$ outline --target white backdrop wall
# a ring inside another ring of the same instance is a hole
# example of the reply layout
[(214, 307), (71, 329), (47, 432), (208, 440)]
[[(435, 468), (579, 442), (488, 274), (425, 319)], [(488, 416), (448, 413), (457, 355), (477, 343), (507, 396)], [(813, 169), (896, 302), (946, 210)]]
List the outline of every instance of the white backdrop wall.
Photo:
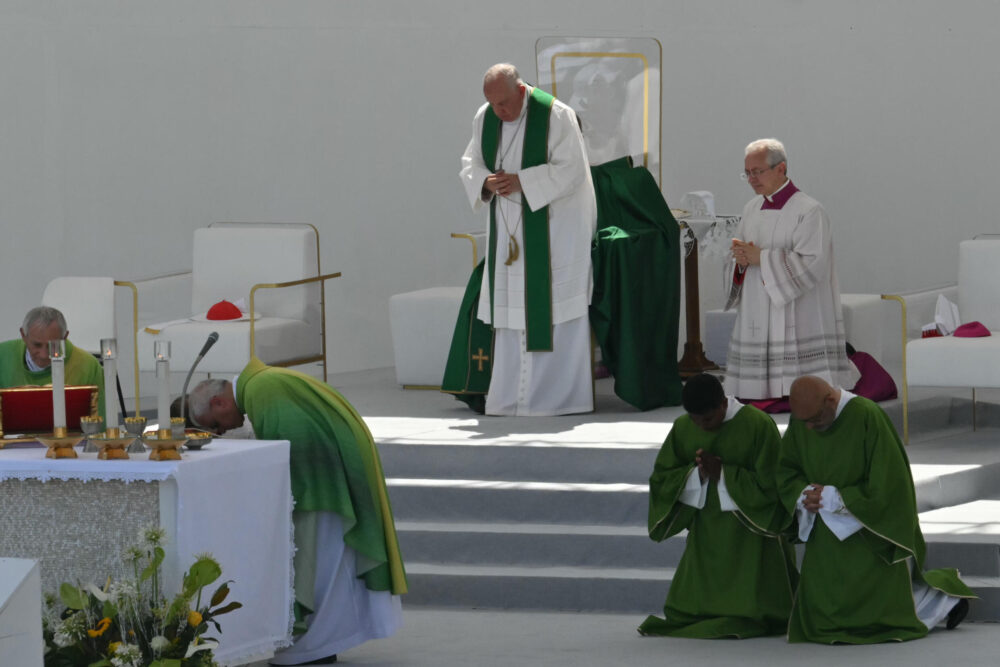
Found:
[[(712, 189), (719, 213), (738, 213), (751, 193), (739, 179), (744, 144), (759, 136), (778, 136), (789, 146), (789, 173), (799, 186), (823, 202), (832, 218), (842, 290), (883, 293), (955, 279), (958, 240), (1000, 228), (995, 220), (1000, 90), (1000, 4), (987, 0), (840, 0), (679, 1), (509, 0), (501, 5), (460, 0), (172, 0), (0, 0), (0, 221), (5, 237), (0, 265), (0, 338), (14, 337), (24, 311), (37, 304), (47, 281), (58, 275), (107, 275), (126, 280), (190, 267), (192, 230), (215, 220), (276, 220), (314, 223), (321, 231), (324, 268), (345, 274), (328, 287), (328, 335), (332, 372), (393, 365), (386, 302), (393, 293), (435, 285), (465, 283), (469, 249), (447, 234), (483, 224), (469, 212), (456, 174), (475, 110), (482, 103), (481, 74), (491, 63), (508, 60), (533, 80), (535, 40), (547, 34), (656, 37), (663, 45), (663, 190), (670, 203), (689, 190)], [(714, 308), (721, 299), (707, 280), (702, 301)]]

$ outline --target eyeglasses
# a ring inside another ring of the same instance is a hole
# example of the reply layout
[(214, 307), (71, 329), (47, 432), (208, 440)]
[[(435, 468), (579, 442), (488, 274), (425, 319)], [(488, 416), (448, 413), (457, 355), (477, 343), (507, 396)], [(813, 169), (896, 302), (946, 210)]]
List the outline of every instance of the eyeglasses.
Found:
[(747, 181), (751, 178), (758, 178), (764, 173), (776, 167), (781, 164), (780, 162), (767, 168), (759, 169), (754, 169), (749, 171), (745, 171), (741, 173), (740, 177), (742, 181)]

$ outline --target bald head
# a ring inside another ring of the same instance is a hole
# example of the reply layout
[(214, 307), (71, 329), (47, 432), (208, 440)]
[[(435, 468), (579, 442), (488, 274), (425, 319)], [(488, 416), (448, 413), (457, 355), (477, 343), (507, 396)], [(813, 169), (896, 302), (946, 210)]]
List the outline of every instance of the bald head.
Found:
[(840, 399), (840, 391), (821, 378), (813, 376), (803, 376), (794, 381), (790, 390), (789, 399), (792, 417), (805, 423), (807, 428), (822, 431), (827, 429), (833, 422), (836, 416), (836, 409)]
[(502, 63), (493, 66), (488, 69), (484, 77), (483, 87), (484, 95), (498, 118), (504, 122), (512, 122), (518, 119), (521, 113), (526, 87), (514, 66), (506, 63)]

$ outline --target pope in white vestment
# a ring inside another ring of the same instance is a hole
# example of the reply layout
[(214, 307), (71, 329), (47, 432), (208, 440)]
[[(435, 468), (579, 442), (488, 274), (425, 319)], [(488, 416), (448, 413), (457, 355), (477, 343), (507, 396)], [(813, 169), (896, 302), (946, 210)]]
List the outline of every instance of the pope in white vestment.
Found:
[[(477, 317), (495, 328), (492, 378), (486, 400), (487, 415), (554, 415), (593, 411), (590, 334), (588, 310), (592, 289), (591, 242), (596, 229), (596, 201), (583, 139), (573, 110), (557, 100), (552, 101), (548, 122), (546, 163), (522, 169), (528, 104), (534, 90), (521, 81), (512, 65), (491, 67), (483, 84), (487, 100), (474, 117), (472, 138), (462, 158), (460, 176), (474, 210), (486, 209), (496, 197), (495, 226), (492, 290), (489, 266), (485, 272)], [(552, 339), (550, 351), (531, 351), (526, 334), (527, 324), (525, 258), (533, 249), (525, 246), (522, 197), (532, 212), (548, 206), (548, 237), (550, 258)], [(485, 164), (482, 143), (484, 118), (491, 107), (501, 125), (494, 164)]]
[(733, 281), (726, 309), (737, 306), (737, 316), (730, 344), (725, 379), (726, 392), (743, 399), (770, 399), (788, 396), (792, 382), (801, 375), (816, 375), (835, 386), (853, 387), (860, 375), (847, 358), (841, 305), (829, 219), (818, 201), (798, 190), (786, 175), (787, 165), (783, 146), (775, 139), (765, 139), (753, 142), (746, 148), (745, 177), (758, 195), (745, 206), (733, 245), (734, 268)]

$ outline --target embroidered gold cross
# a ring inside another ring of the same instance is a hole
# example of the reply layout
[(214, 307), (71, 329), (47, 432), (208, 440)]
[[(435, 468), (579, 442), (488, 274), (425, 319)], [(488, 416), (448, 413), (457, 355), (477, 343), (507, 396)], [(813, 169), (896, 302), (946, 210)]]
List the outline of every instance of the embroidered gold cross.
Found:
[(489, 357), (484, 354), (483, 348), (478, 348), (478, 354), (471, 355), (472, 360), (478, 362), (478, 373), (483, 371), (483, 361), (489, 361)]

